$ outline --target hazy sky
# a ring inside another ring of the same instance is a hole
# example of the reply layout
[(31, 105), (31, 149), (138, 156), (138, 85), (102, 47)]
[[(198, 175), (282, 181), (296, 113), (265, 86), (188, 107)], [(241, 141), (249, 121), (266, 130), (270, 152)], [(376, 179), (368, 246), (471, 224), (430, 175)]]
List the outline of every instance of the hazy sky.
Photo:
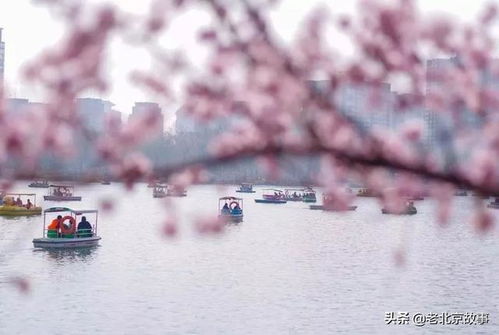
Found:
[[(3, 39), (6, 44), (6, 81), (10, 90), (9, 95), (13, 97), (25, 97), (34, 100), (43, 100), (41, 93), (35, 88), (22, 81), (19, 74), (23, 64), (31, 59), (49, 46), (55, 45), (64, 35), (63, 25), (45, 7), (35, 0), (0, 0), (0, 25), (3, 29)], [(110, 53), (109, 74), (112, 79), (113, 86), (107, 98), (116, 104), (117, 109), (125, 113), (130, 113), (134, 101), (150, 100), (155, 98), (146, 96), (142, 92), (126, 82), (128, 73), (137, 67), (145, 69), (149, 68), (150, 64), (145, 53), (128, 46), (118, 40), (113, 42)], [(283, 0), (279, 10), (272, 14), (272, 18), (275, 28), (280, 34), (291, 36), (306, 11), (319, 4), (334, 4), (334, 12), (351, 12), (355, 6), (355, 0), (329, 0), (325, 1), (311, 0)], [(420, 9), (427, 11), (438, 11), (455, 15), (462, 19), (469, 19), (475, 16), (479, 8), (489, 1), (471, 0), (419, 0)], [(192, 36), (200, 22), (206, 22), (206, 18), (199, 13), (193, 12), (186, 15), (173, 29), (174, 43), (179, 43), (190, 49), (196, 48)], [(85, 0), (97, 4), (112, 3), (131, 13), (141, 14), (147, 12), (150, 0)]]

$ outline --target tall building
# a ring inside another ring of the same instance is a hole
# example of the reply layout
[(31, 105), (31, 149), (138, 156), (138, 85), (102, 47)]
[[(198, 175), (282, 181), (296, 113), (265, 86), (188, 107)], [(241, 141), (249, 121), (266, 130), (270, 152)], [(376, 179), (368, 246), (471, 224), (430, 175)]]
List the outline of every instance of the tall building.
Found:
[(2, 39), (2, 28), (0, 28), (0, 83), (3, 82), (4, 74), (5, 55), (5, 44)]
[[(330, 97), (339, 108), (340, 112), (344, 115), (351, 118), (358, 126), (367, 131), (370, 131), (376, 128), (381, 128), (385, 129), (393, 127), (393, 119), (396, 93), (391, 90), (391, 85), (387, 83), (382, 83), (378, 85), (373, 85), (365, 83), (349, 84), (343, 85), (339, 88), (334, 97)], [(327, 82), (323, 81), (309, 81), (308, 83), (312, 89), (320, 93), (324, 92)]]
[(28, 110), (30, 106), (30, 103), (28, 99), (20, 98), (8, 98), (10, 99), (6, 99), (6, 110), (9, 117), (19, 117), (20, 115), (25, 114)]
[(135, 119), (133, 118), (143, 116), (149, 113), (159, 113), (159, 121), (157, 125), (158, 132), (162, 137), (164, 133), (164, 118), (162, 110), (158, 103), (148, 102), (136, 102), (132, 109), (132, 113), (129, 118), (129, 121)]
[(37, 102), (32, 102), (27, 99), (23, 98), (9, 98), (5, 100), (6, 113), (8, 117), (15, 118), (20, 118), (25, 116), (29, 113), (36, 112), (42, 110), (46, 107), (46, 104)]
[(201, 128), (201, 126), (199, 122), (185, 113), (183, 108), (180, 108), (176, 113), (175, 128), (175, 132), (178, 136), (180, 134), (193, 133), (198, 133)]
[[(462, 97), (462, 93), (453, 78), (453, 72), (465, 67), (466, 66), (457, 56), (447, 58), (443, 58), (429, 59), (426, 63), (426, 91), (427, 97), (435, 96), (437, 101), (444, 102), (443, 106), (449, 110), (449, 113), (437, 113), (431, 105), (426, 106), (429, 112), (430, 140), (432, 148), (437, 148), (440, 146), (446, 147), (450, 135), (459, 128), (463, 129), (467, 128), (472, 129), (479, 127), (482, 121), (480, 116), (475, 111), (471, 110)], [(498, 86), (497, 76), (488, 70), (483, 70), (478, 74), (477, 83), (481, 88), (486, 88), (489, 90), (497, 90)]]
[[(421, 135), (421, 141), (424, 146), (424, 149), (428, 150), (432, 149), (433, 136), (432, 132), (433, 120), (432, 113), (424, 105), (424, 103), (419, 103), (409, 104), (409, 106), (398, 112), (393, 114), (392, 127), (395, 130), (405, 126), (409, 122), (416, 121), (424, 127)], [(416, 101), (416, 98), (411, 94), (405, 93), (403, 94), (397, 94), (397, 99), (408, 101)]]
[(104, 100), (97, 98), (80, 98), (76, 101), (78, 114), (87, 130), (93, 131), (97, 133), (101, 133), (104, 129), (105, 122), (107, 114), (111, 112), (113, 104), (109, 101)]

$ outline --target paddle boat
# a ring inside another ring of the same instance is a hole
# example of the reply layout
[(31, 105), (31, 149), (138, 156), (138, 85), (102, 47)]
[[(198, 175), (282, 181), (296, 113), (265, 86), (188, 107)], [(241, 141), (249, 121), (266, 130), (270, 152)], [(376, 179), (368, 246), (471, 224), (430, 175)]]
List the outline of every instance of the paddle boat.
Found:
[(454, 194), (454, 196), (467, 196), (468, 194), (469, 193), (465, 190), (461, 190), (463, 189), (459, 190), (456, 190)]
[(315, 191), (310, 187), (306, 187), (308, 188), (291, 188), (285, 189), (284, 194), (285, 200), (290, 201), (316, 202), (316, 196)]
[(219, 198), (219, 203), (218, 208), (219, 218), (227, 221), (228, 222), (242, 222), (243, 218), (243, 199), (230, 196)]
[[(26, 193), (7, 193), (3, 198), (2, 204), (0, 207), (0, 216), (22, 216), (41, 215), (42, 208), (36, 205), (36, 194)], [(25, 199), (25, 201), (22, 200)]]
[(269, 203), (280, 204), (287, 203), (286, 199), (285, 201), (285, 196), (283, 191), (278, 189), (263, 189), (262, 199), (255, 199), (256, 204), (257, 203)]
[(357, 195), (359, 197), (377, 197), (379, 194), (370, 189), (366, 188), (362, 188), (358, 190)]
[(337, 205), (331, 196), (326, 194), (323, 194), (323, 205), (311, 205), (308, 207), (312, 210), (334, 211), (352, 211), (357, 209), (357, 206), (349, 205), (345, 207)]
[(183, 188), (178, 186), (173, 185), (168, 187), (166, 195), (168, 196), (179, 197), (183, 197), (187, 196), (187, 192), (186, 189)]
[(101, 181), (101, 185), (109, 185), (112, 183), (110, 181), (104, 180), (105, 181)]
[(488, 204), (487, 205), (488, 208), (499, 209), (499, 197), (495, 197), (493, 201)]
[(236, 191), (236, 192), (243, 193), (254, 193), (257, 192), (253, 190), (253, 185), (249, 183), (242, 183)]
[(153, 190), (153, 197), (156, 198), (163, 198), (167, 196), (167, 192), (168, 186), (166, 185), (156, 184), (156, 185)]
[(49, 186), (49, 184), (47, 180), (36, 180), (32, 182), (28, 185), (28, 187), (33, 188), (48, 188)]
[(304, 189), (300, 188), (290, 188), (284, 190), (284, 199), (288, 201), (297, 201), (295, 202), (301, 201), (299, 202), (303, 201), (304, 191)]
[[(44, 210), (43, 229), (43, 237), (33, 239), (33, 244), (35, 248), (71, 248), (90, 247), (97, 246), (100, 239), (102, 238), (97, 235), (98, 210), (74, 210), (64, 207), (55, 207)], [(78, 223), (84, 217), (91, 215), (91, 218), (88, 225), (91, 228), (81, 229), (77, 229)], [(62, 218), (57, 229), (49, 229), (49, 225), (47, 225), (47, 219), (53, 222), (60, 215)]]
[(385, 214), (407, 215), (412, 215), (417, 214), (417, 210), (412, 201), (408, 201), (403, 209), (399, 211), (394, 211), (384, 208), (382, 209), (382, 213)]
[(317, 201), (316, 196), (316, 192), (311, 187), (307, 187), (304, 191), (303, 198), (302, 196), (302, 201), (308, 203), (314, 203)]
[(49, 194), (44, 196), (44, 200), (53, 201), (81, 201), (82, 197), (80, 196), (74, 196), (74, 186), (70, 185), (50, 185), (49, 192)]

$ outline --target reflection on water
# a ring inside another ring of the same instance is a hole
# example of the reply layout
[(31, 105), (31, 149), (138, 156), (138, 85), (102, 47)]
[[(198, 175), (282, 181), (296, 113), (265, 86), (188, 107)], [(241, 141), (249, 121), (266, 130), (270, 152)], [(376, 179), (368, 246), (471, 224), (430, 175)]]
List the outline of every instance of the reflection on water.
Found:
[(96, 249), (100, 247), (96, 246), (94, 247), (86, 248), (64, 249), (33, 249), (33, 252), (38, 253), (42, 253), (46, 254), (48, 260), (54, 261), (59, 264), (62, 264), (74, 262), (90, 262), (95, 258)]
[[(187, 198), (172, 198), (180, 222), (178, 237), (171, 239), (163, 237), (161, 226), (167, 213), (164, 199), (152, 199), (152, 190), (143, 185), (137, 186), (134, 193), (126, 193), (119, 184), (109, 186), (99, 185), (80, 188), (83, 202), (63, 204), (75, 209), (97, 209), (99, 200), (111, 196), (119, 200), (113, 215), (99, 215), (100, 246), (92, 249), (60, 250), (33, 250), (32, 238), (42, 236), (42, 217), (0, 219), (0, 334), (73, 334), (419, 334), (427, 332), (461, 334), (499, 334), (497, 306), (499, 299), (499, 248), (497, 232), (478, 238), (469, 223), (473, 203), (471, 197), (456, 197), (451, 223), (444, 229), (434, 222), (434, 206), (431, 200), (416, 202), (418, 214), (413, 216), (382, 215), (375, 199), (356, 199), (357, 211), (341, 213), (308, 210), (308, 204), (295, 202), (282, 205), (257, 204), (252, 200), (261, 193), (244, 194), (244, 222), (227, 226), (223, 235), (199, 236), (192, 221), (199, 218), (209, 219), (217, 214), (219, 196), (234, 195), (235, 187), (196, 186), (189, 189)], [(384, 326), (385, 311), (424, 313), (461, 312), (490, 313), (490, 324), (476, 328), (457, 326)], [(28, 277), (33, 289), (29, 295), (19, 294), (7, 280), (12, 276)], [(394, 252), (404, 251), (405, 265), (395, 267)], [(52, 311), (63, 311), (63, 316), (54, 321)], [(45, 202), (43, 208), (62, 204)], [(74, 327), (83, 321), (86, 327)]]

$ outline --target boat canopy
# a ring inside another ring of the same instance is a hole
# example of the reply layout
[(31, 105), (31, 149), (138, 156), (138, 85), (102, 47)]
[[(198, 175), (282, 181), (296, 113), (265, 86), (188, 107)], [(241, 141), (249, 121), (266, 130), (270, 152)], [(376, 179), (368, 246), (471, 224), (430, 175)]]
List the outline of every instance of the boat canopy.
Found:
[(265, 189), (262, 191), (268, 191), (281, 192), (282, 194), (283, 191), (279, 189)]
[(52, 208), (45, 209), (44, 212), (45, 213), (62, 212), (72, 212), (73, 210), (69, 208), (65, 207), (50, 207)]
[(70, 188), (74, 189), (74, 185), (70, 185), (56, 184), (52, 184), (48, 186), (51, 186), (49, 187), (56, 188)]
[(11, 195), (26, 196), (36, 196), (36, 194), (34, 193), (13, 193), (9, 192), (9, 193), (4, 194), (8, 196)]
[(244, 186), (253, 186), (253, 184), (251, 183), (242, 183), (239, 185)]
[(98, 210), (75, 210), (70, 208), (64, 207), (52, 207), (50, 208), (46, 209), (45, 208), (44, 213), (66, 212), (70, 212), (76, 215), (80, 215), (90, 213), (98, 213)]
[(80, 215), (90, 213), (98, 213), (98, 210), (72, 210), (71, 212), (77, 215)]
[(239, 201), (243, 199), (241, 198), (240, 198), (229, 196), (225, 196), (227, 197), (222, 197), (218, 199), (221, 200), (232, 200)]

